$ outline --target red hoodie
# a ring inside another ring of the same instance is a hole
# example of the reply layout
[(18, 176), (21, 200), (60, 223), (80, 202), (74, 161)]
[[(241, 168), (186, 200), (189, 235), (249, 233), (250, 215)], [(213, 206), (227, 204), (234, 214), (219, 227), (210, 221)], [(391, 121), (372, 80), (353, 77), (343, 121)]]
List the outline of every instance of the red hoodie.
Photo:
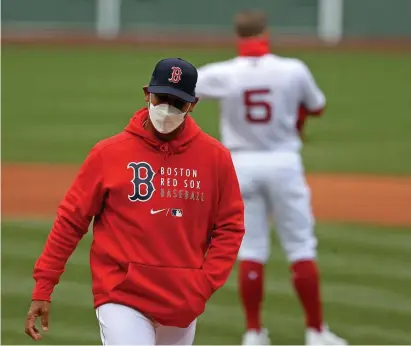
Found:
[(70, 256), (85, 233), (93, 217), (93, 239), (90, 255), (91, 274), (95, 308), (109, 302), (123, 304), (134, 308), (160, 324), (169, 326), (186, 327), (204, 311), (205, 304), (212, 294), (225, 283), (235, 262), (244, 233), (244, 209), (237, 179), (229, 152), (218, 141), (201, 131), (192, 118), (188, 116), (181, 134), (174, 141), (162, 142), (142, 127), (149, 113), (145, 108), (137, 112), (123, 132), (100, 142), (92, 149), (82, 166), (74, 182), (58, 208), (57, 216), (43, 251), (36, 263), (34, 271), (35, 286), (32, 299), (49, 301), (54, 287), (57, 283)]

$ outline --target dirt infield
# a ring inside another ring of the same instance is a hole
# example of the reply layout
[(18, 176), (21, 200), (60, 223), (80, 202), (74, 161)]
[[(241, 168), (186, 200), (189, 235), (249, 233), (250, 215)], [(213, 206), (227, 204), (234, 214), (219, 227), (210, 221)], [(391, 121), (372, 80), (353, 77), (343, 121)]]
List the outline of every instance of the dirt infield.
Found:
[[(312, 190), (314, 212), (317, 219), (322, 221), (353, 222), (397, 226), (411, 226), (411, 177), (378, 177), (374, 176), (317, 174), (308, 176), (308, 182)], [(54, 217), (56, 208), (72, 181), (77, 171), (77, 167), (68, 165), (26, 164), (2, 164), (2, 215), (6, 218), (47, 218)]]

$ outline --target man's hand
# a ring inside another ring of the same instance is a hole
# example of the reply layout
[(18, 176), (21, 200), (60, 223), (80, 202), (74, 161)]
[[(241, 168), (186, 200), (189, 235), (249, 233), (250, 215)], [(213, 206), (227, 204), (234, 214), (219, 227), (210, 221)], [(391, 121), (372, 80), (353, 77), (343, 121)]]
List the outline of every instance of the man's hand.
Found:
[(36, 328), (35, 323), (37, 318), (41, 316), (42, 330), (46, 332), (48, 329), (49, 316), (50, 302), (44, 301), (34, 300), (31, 304), (29, 311), (26, 318), (25, 327), (25, 333), (30, 336), (33, 340), (37, 341), (42, 339), (39, 330)]

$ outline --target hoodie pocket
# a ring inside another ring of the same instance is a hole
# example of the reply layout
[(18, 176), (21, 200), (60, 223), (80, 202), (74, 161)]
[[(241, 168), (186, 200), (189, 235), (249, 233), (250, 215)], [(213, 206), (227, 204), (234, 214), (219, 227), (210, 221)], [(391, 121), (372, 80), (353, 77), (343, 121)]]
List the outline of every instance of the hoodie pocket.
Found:
[(144, 314), (148, 317), (163, 325), (180, 327), (182, 328), (187, 327), (190, 323), (204, 312), (205, 304), (211, 295), (212, 291), (211, 286), (204, 272), (200, 269), (194, 269), (167, 267), (160, 267), (134, 263), (129, 263), (128, 270), (125, 279), (112, 290), (111, 294), (114, 299), (116, 295), (121, 295), (124, 301)]

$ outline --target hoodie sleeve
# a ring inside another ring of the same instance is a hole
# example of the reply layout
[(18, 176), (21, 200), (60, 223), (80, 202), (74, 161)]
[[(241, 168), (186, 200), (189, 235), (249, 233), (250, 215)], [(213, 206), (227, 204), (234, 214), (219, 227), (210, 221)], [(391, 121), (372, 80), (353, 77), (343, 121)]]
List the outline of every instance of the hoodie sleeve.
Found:
[(231, 156), (226, 150), (221, 167), (220, 178), (218, 184), (220, 192), (219, 197), (218, 208), (215, 221), (215, 227), (212, 233), (212, 237), (203, 267), (203, 269), (212, 287), (212, 293), (224, 285), (230, 274), (236, 260), (239, 249), (245, 232), (244, 227), (244, 206), (240, 191), (238, 180), (236, 175)]
[(36, 281), (32, 296), (32, 300), (43, 300), (50, 301), (54, 287), (59, 281), (60, 277), (64, 271), (66, 263), (76, 247), (81, 238), (87, 233), (89, 225), (93, 217), (99, 213), (102, 207), (104, 195), (103, 182), (102, 162), (99, 149), (93, 148), (81, 167), (72, 185), (66, 194), (63, 200), (58, 207), (56, 218), (47, 239), (43, 250), (35, 265), (33, 277)]

